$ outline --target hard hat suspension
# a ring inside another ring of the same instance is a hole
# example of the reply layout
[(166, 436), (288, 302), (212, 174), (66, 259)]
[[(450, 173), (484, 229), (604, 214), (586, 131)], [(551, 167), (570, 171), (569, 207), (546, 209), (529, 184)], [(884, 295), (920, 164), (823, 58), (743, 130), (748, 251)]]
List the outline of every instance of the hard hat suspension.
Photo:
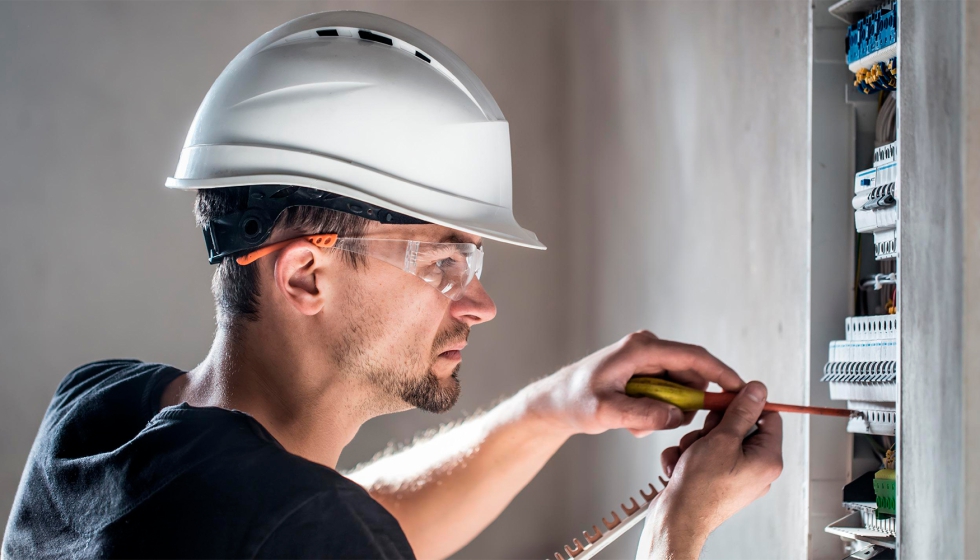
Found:
[(266, 242), (280, 214), (288, 208), (299, 206), (317, 207), (342, 212), (386, 224), (408, 225), (430, 223), (355, 199), (327, 192), (293, 186), (275, 185), (250, 185), (244, 207), (235, 212), (226, 214), (208, 221), (203, 230), (211, 264), (219, 264), (224, 257), (252, 250)]

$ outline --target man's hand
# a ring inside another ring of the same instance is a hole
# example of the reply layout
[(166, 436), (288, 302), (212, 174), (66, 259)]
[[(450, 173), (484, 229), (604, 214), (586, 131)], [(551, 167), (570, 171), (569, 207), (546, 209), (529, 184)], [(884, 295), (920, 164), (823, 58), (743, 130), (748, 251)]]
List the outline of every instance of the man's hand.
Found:
[[(706, 419), (704, 428), (685, 435), (678, 446), (666, 449), (661, 456), (663, 470), (670, 478), (669, 484), (656, 499), (655, 508), (647, 520), (636, 558), (697, 559), (707, 535), (736, 512), (765, 494), (782, 470), (782, 423), (778, 413), (762, 411), (767, 395), (766, 387), (757, 381), (747, 384), (724, 413), (711, 412)], [(746, 437), (757, 423), (758, 431)]]
[(655, 430), (671, 429), (690, 422), (696, 413), (684, 413), (675, 406), (654, 399), (627, 397), (624, 386), (632, 376), (639, 373), (654, 374), (665, 373), (668, 379), (702, 390), (712, 381), (726, 390), (737, 391), (745, 384), (734, 371), (701, 347), (659, 339), (650, 332), (640, 331), (629, 335), (616, 343), (593, 354), (528, 387), (531, 409), (554, 421), (557, 426), (570, 434), (581, 433), (595, 434), (617, 428), (626, 428), (639, 438)]

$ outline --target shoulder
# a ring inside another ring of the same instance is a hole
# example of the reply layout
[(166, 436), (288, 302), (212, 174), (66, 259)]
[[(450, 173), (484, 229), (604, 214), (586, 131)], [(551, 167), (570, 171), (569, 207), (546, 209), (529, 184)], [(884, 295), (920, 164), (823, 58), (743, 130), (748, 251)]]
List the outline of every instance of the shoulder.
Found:
[(86, 395), (102, 389), (148, 379), (162, 371), (171, 370), (178, 373), (180, 372), (171, 366), (161, 364), (147, 363), (132, 359), (113, 359), (89, 363), (74, 369), (64, 378), (55, 391), (51, 404), (51, 410), (58, 410)]
[[(208, 417), (207, 427), (184, 425), (186, 429), (216, 436), (198, 439), (209, 450), (210, 458), (197, 464), (171, 483), (170, 492), (160, 494), (156, 508), (186, 503), (185, 497), (201, 500), (208, 505), (190, 515), (203, 515), (206, 519), (237, 517), (249, 536), (239, 543), (245, 556), (260, 558), (313, 557), (342, 558), (414, 558), (412, 550), (397, 520), (359, 485), (333, 469), (289, 453), (279, 445), (258, 422), (243, 413), (223, 410), (181, 410), (177, 407), (160, 413), (164, 420), (183, 412), (193, 412), (202, 423)], [(204, 451), (188, 454), (199, 457)]]
[(356, 558), (415, 558), (411, 548), (397, 520), (358, 485), (333, 471), (332, 489), (318, 492), (299, 501), (279, 522), (256, 551), (256, 557), (264, 558), (290, 556)]
[(83, 365), (71, 371), (62, 381), (55, 392), (55, 395), (63, 395), (81, 390), (117, 373), (123, 370), (130, 369), (144, 364), (138, 360), (130, 359), (114, 359), (93, 362)]

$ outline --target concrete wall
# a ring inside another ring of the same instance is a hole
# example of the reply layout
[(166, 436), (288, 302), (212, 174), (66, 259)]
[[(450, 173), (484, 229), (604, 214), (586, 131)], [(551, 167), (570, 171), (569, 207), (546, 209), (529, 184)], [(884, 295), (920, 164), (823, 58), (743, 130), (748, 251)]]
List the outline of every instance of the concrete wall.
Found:
[(897, 197), (900, 201), (898, 231), (900, 289), (898, 294), (900, 346), (897, 492), (899, 555), (904, 558), (953, 558), (962, 553), (967, 532), (974, 528), (964, 525), (965, 498), (963, 389), (964, 385), (964, 237), (964, 149), (964, 2), (901, 2), (898, 23), (901, 75), (898, 86), (897, 123), (900, 155)]
[(964, 428), (962, 441), (964, 452), (964, 524), (965, 528), (963, 558), (975, 555), (980, 548), (980, 532), (971, 529), (980, 526), (980, 448), (975, 444), (980, 438), (980, 98), (977, 94), (980, 89), (980, 2), (968, 1), (964, 3), (964, 66), (963, 94), (964, 112), (964, 175), (962, 207), (964, 211), (963, 266), (964, 297), (963, 314), (963, 413)]
[[(767, 383), (773, 401), (803, 402), (807, 381), (806, 357), (808, 212), (807, 73), (808, 2), (603, 2), (574, 4), (574, 23), (569, 32), (570, 52), (567, 150), (562, 167), (571, 220), (571, 333), (567, 342), (575, 348), (596, 347), (635, 329), (648, 328), (660, 336), (702, 344), (748, 378)], [(806, 555), (805, 430), (799, 416), (785, 415), (785, 472), (768, 495), (723, 525), (708, 541), (704, 558), (798, 558)], [(686, 432), (682, 429), (636, 441), (629, 434), (613, 433), (575, 443), (579, 448), (571, 532), (588, 527), (660, 473), (659, 452)], [(608, 557), (628, 557), (638, 536), (632, 533)]]

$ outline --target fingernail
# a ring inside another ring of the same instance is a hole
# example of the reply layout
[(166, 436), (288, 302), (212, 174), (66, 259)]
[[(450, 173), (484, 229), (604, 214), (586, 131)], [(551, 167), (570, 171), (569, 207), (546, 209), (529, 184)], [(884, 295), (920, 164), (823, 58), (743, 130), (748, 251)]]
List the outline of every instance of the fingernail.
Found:
[(683, 421), (683, 412), (678, 408), (671, 408), (669, 414), (668, 426), (675, 427), (680, 425)]
[(669, 478), (672, 476), (673, 467), (669, 465), (665, 467), (665, 473), (668, 479)]
[(763, 384), (755, 382), (751, 382), (744, 388), (744, 394), (750, 399), (755, 402), (761, 402), (765, 400), (767, 395), (766, 387)]

